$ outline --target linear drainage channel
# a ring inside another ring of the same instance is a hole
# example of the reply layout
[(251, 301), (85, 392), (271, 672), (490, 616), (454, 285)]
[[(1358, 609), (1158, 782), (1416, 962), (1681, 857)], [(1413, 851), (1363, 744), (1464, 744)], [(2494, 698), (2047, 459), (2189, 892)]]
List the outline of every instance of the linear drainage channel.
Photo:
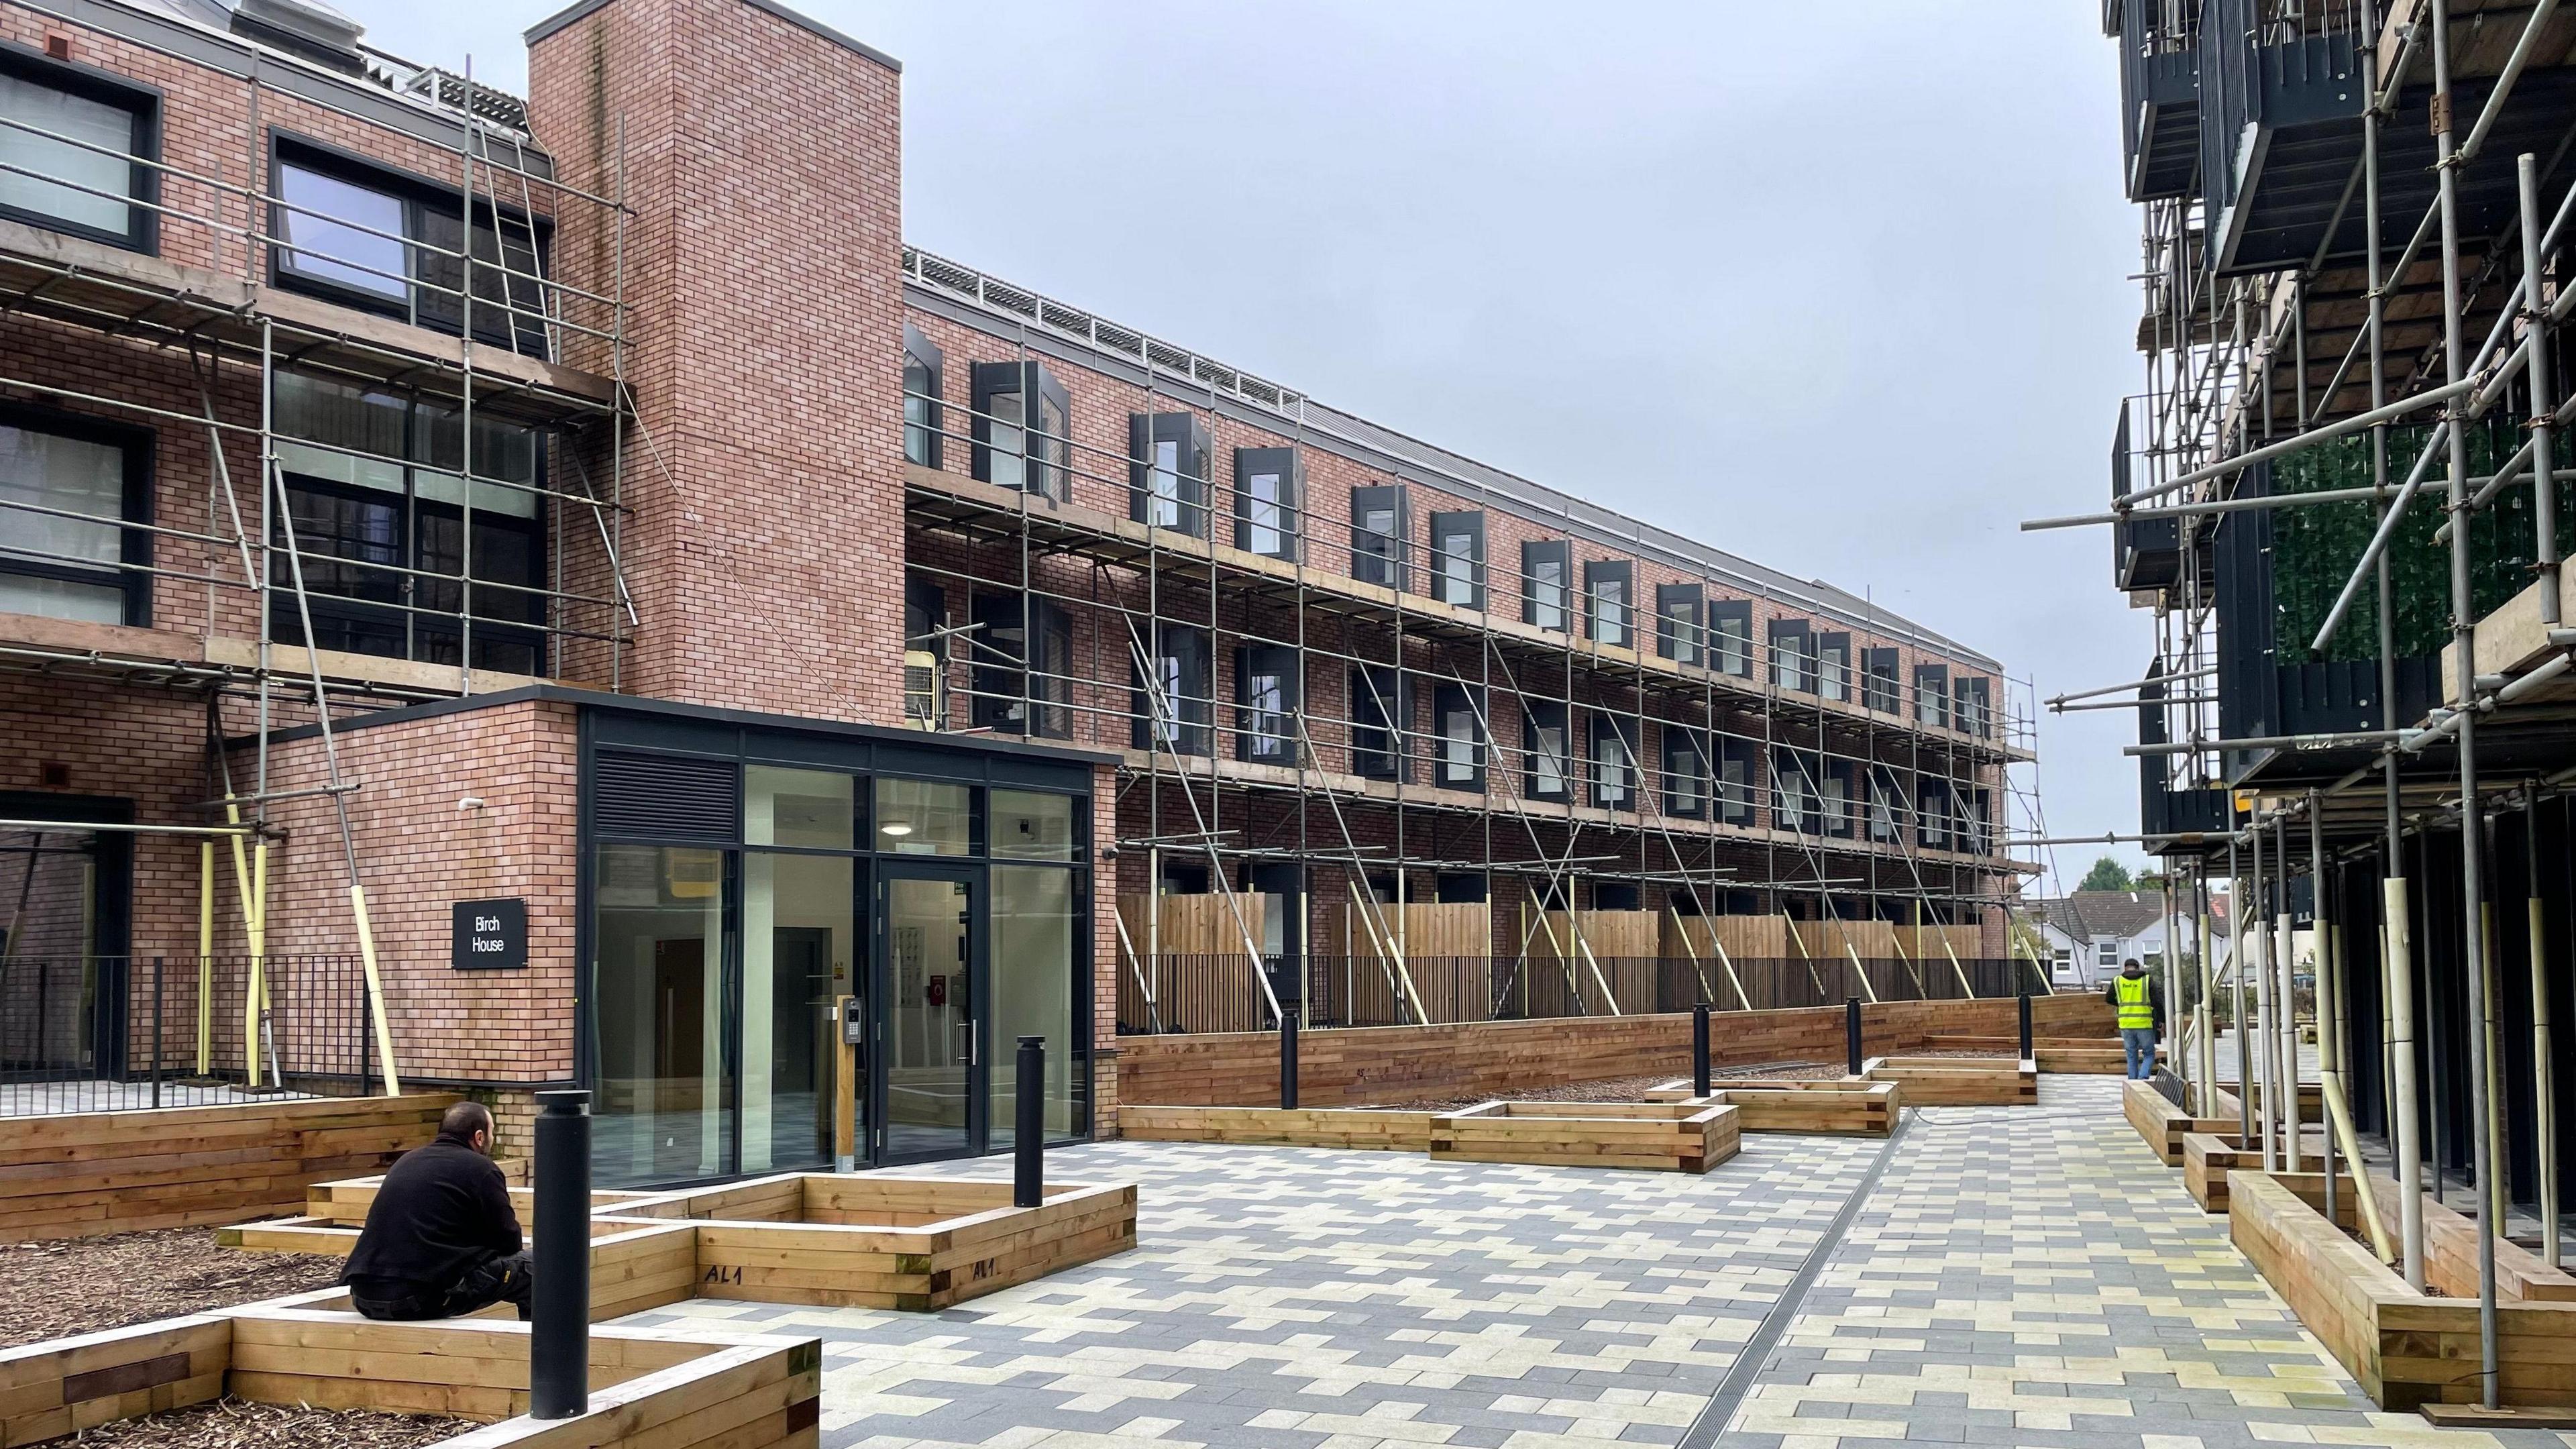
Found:
[(1802, 1310), (1806, 1298), (1825, 1267), (1844, 1240), (1855, 1217), (1875, 1191), (1915, 1115), (1916, 1109), (1905, 1111), (1860, 1181), (1855, 1185), (1772, 1308), (1764, 1316), (1717, 1389), (1681, 1439), (1678, 1449), (1708, 1449), (1733, 1423), (1743, 1403), (1785, 1331)]

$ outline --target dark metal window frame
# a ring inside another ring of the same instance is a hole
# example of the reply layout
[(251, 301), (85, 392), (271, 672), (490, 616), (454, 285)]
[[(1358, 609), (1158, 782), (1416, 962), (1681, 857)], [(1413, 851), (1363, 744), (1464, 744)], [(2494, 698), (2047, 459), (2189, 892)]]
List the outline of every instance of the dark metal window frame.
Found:
[(1708, 658), (1708, 633), (1705, 620), (1707, 604), (1703, 587), (1696, 582), (1656, 585), (1656, 628), (1658, 653), (1661, 658), (1688, 665), (1705, 666)]
[(1715, 599), (1708, 602), (1709, 640), (1714, 669), (1721, 674), (1749, 680), (1752, 676), (1755, 647), (1753, 632), (1753, 607), (1751, 601), (1740, 599)]
[[(1259, 447), (1234, 449), (1235, 547), (1254, 554), (1294, 562), (1302, 561), (1305, 532), (1303, 518), (1306, 481), (1302, 456), (1295, 447)], [(1278, 534), (1277, 546), (1267, 549), (1255, 547), (1252, 480), (1265, 474), (1279, 478), (1280, 495), (1274, 504), (1281, 518), (1273, 531)]]
[[(1712, 783), (1712, 794), (1717, 803), (1720, 823), (1749, 826), (1757, 819), (1757, 803), (1767, 792), (1762, 777), (1763, 763), (1761, 745), (1751, 740), (1726, 735), (1719, 740)], [(1741, 783), (1727, 779), (1729, 771), (1739, 769)]]
[(1862, 651), (1861, 695), (1864, 708), (1872, 712), (1894, 715), (1901, 711), (1900, 651), (1893, 647), (1874, 647)]
[(1140, 681), (1135, 691), (1131, 744), (1137, 750), (1166, 749), (1183, 756), (1204, 757), (1210, 753), (1213, 710), (1212, 662), (1207, 631), (1201, 626), (1156, 621), (1150, 663), (1161, 671), (1169, 660), (1176, 664), (1178, 697), (1166, 697), (1171, 738), (1158, 744), (1152, 733), (1154, 709), (1146, 687), (1154, 681)]
[(0, 218), (149, 255), (158, 255), (160, 182), (161, 136), (165, 92), (116, 73), (51, 58), (8, 41), (0, 41), (0, 72), (129, 113), (133, 118), (129, 188), (128, 228), (121, 232), (91, 227), (47, 214), (0, 205)]
[[(1017, 593), (986, 591), (971, 596), (970, 621), (979, 626), (966, 635), (970, 642), (971, 722), (977, 728), (1046, 739), (1071, 739), (1072, 633), (1070, 614), (1060, 605)], [(1011, 629), (1022, 636), (1018, 654), (995, 642)], [(1063, 643), (1062, 669), (1049, 667), (1050, 640)], [(1026, 708), (1024, 717), (1012, 718), (1014, 709)]]
[[(1589, 712), (1587, 732), (1586, 774), (1590, 784), (1591, 804), (1596, 808), (1615, 811), (1634, 808), (1638, 773), (1637, 753), (1624, 719), (1604, 711)], [(1604, 739), (1616, 739), (1621, 749), (1616, 781), (1612, 780), (1602, 766), (1601, 746)]]
[[(311, 137), (273, 128), (268, 133), (267, 162), (271, 196), (283, 196), (282, 170), (295, 167), (401, 201), (404, 211), (405, 298), (401, 300), (297, 271), (289, 261), (299, 249), (288, 243), (292, 213), (281, 200), (268, 207), (267, 280), (277, 287), (453, 336), (462, 334), (463, 324), (424, 314), (424, 295), (456, 307), (462, 319), (472, 296), (473, 341), (542, 359), (549, 357), (542, 287), (513, 275), (498, 277), (505, 300), (475, 296), (462, 259), (458, 260), (458, 295), (451, 296), (421, 275), (428, 246), (421, 220), (432, 213), (465, 221), (465, 196), (455, 188)], [(497, 260), (508, 267), (515, 233), (526, 235), (531, 265), (512, 268), (545, 277), (551, 253), (553, 219), (478, 196), (460, 250), (472, 256), (475, 229), (490, 226)], [(490, 267), (494, 260), (475, 255), (477, 266)], [(536, 293), (526, 301), (517, 300), (522, 288)], [(487, 321), (486, 314), (499, 314), (498, 327)]]
[(1393, 780), (1410, 773), (1402, 768), (1406, 758), (1403, 742), (1408, 721), (1408, 684), (1395, 665), (1350, 664), (1346, 677), (1351, 734), (1349, 747), (1352, 773), (1363, 778)]
[[(1167, 528), (1196, 540), (1209, 538), (1208, 501), (1213, 436), (1198, 414), (1190, 412), (1130, 413), (1129, 424), (1129, 513), (1131, 522)], [(1163, 497), (1155, 491), (1159, 452), (1166, 443), (1174, 448), (1172, 522), (1160, 522), (1154, 516)]]
[(1947, 729), (1951, 725), (1948, 669), (1946, 665), (1917, 663), (1913, 672), (1915, 697), (1914, 722)]
[[(1479, 509), (1431, 512), (1429, 534), (1430, 559), (1429, 580), (1431, 597), (1441, 602), (1480, 611), (1485, 608), (1487, 586), (1485, 514)], [(1448, 542), (1455, 535), (1469, 539), (1464, 600), (1451, 595), (1457, 581), (1449, 570), (1455, 555)]]
[[(1488, 755), (1485, 704), (1475, 687), (1446, 682), (1436, 687), (1433, 699), (1433, 737), (1436, 742), (1431, 779), (1436, 788), (1481, 794), (1485, 790)], [(1463, 771), (1450, 757), (1450, 748), (1461, 740), (1449, 729), (1453, 717), (1464, 718), (1468, 732), (1464, 739), (1470, 761)]]
[[(1295, 755), (1295, 734), (1289, 725), (1301, 707), (1301, 681), (1298, 650), (1287, 645), (1247, 645), (1236, 649), (1234, 687), (1237, 757), (1246, 763), (1293, 764)], [(1279, 683), (1279, 698), (1275, 708), (1254, 702), (1251, 680), (1275, 678)], [(1282, 724), (1276, 733), (1256, 727), (1256, 715), (1275, 714)]]
[[(1583, 565), (1583, 594), (1587, 639), (1607, 647), (1635, 648), (1637, 613), (1632, 563), (1627, 560), (1588, 560)], [(1617, 584), (1618, 620), (1617, 637), (1605, 637), (1603, 590), (1609, 584)]]
[[(1816, 693), (1819, 697), (1841, 703), (1850, 703), (1855, 696), (1852, 638), (1848, 632), (1822, 632), (1813, 635), (1810, 655), (1816, 682)], [(1827, 690), (1829, 661), (1835, 690)]]
[[(936, 470), (943, 464), (944, 353), (915, 325), (907, 321), (903, 328), (904, 359), (903, 406), (904, 419), (903, 450), (908, 463)], [(917, 366), (924, 375), (917, 389), (912, 376)]]
[[(1523, 712), (1524, 763), (1523, 774), (1523, 794), (1530, 800), (1560, 802), (1569, 798), (1573, 782), (1579, 778), (1573, 758), (1574, 744), (1570, 706), (1561, 700), (1527, 700)], [(1542, 784), (1537, 765), (1542, 756), (1552, 756), (1557, 763), (1557, 782), (1553, 789)], [(1550, 752), (1541, 737), (1541, 731), (1553, 728), (1559, 733), (1556, 748)]]
[[(1773, 687), (1809, 694), (1815, 693), (1816, 667), (1814, 637), (1811, 621), (1801, 618), (1774, 618), (1767, 627), (1768, 678)], [(1795, 665), (1795, 678), (1791, 677), (1790, 668)]]
[[(1574, 584), (1570, 541), (1562, 539), (1524, 541), (1521, 546), (1523, 622), (1549, 632), (1570, 633), (1573, 605)], [(1542, 563), (1554, 563), (1557, 567), (1553, 599), (1543, 599), (1539, 568)], [(1555, 616), (1554, 623), (1542, 621), (1542, 611), (1552, 609)]]
[[(152, 525), (155, 521), (155, 462), (157, 435), (150, 429), (51, 408), (0, 401), (0, 425), (118, 448), (121, 455), (121, 515), (127, 524)], [(128, 568), (102, 568), (0, 554), (0, 570), (22, 576), (93, 585), (112, 584), (123, 596), (122, 623), (134, 627), (149, 627), (152, 621), (154, 537), (144, 526), (119, 529), (118, 560)], [(4, 510), (20, 517), (42, 517), (17, 510)]]
[[(1676, 818), (1696, 820), (1704, 818), (1709, 807), (1714, 770), (1700, 730), (1668, 721), (1661, 726), (1661, 788), (1663, 813)], [(1681, 780), (1696, 784), (1696, 800), (1683, 800), (1674, 787)]]
[[(1023, 398), (1020, 432), (1023, 483), (1019, 490), (1060, 502), (1070, 501), (1069, 455), (1072, 408), (1070, 391), (1043, 362), (1031, 359), (1022, 361), (978, 361), (970, 363), (970, 473), (978, 481), (993, 483), (992, 398), (1008, 393)], [(1062, 411), (1066, 431), (1062, 437), (1039, 428), (1039, 409), (1028, 408), (1026, 400), (1034, 394), (1041, 404), (1052, 402)]]
[[(1378, 584), (1403, 592), (1408, 589), (1410, 534), (1409, 489), (1403, 484), (1354, 486), (1351, 497), (1351, 575), (1357, 581)], [(1374, 529), (1364, 522), (1371, 512), (1391, 513), (1391, 532)]]

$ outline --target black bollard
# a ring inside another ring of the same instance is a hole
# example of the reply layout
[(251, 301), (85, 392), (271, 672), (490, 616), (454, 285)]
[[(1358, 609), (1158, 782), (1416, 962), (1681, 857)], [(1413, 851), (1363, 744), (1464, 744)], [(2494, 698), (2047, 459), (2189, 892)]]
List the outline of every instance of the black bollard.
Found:
[(1298, 1030), (1296, 1013), (1282, 1004), (1279, 1047), (1280, 1087), (1280, 1104), (1282, 1109), (1295, 1110), (1298, 1106)]
[(1710, 1010), (1704, 1002), (1693, 1007), (1692, 1036), (1692, 1087), (1694, 1096), (1707, 1096), (1711, 1090)]
[(1861, 1074), (1864, 1064), (1862, 1002), (1860, 997), (1847, 997), (1846, 1031), (1847, 1043), (1847, 1071), (1855, 1078)]
[(1043, 1203), (1043, 1148), (1044, 1130), (1045, 1038), (1041, 1035), (1023, 1035), (1018, 1038), (1014, 1131), (1014, 1206), (1024, 1208), (1038, 1207)]
[(2031, 996), (2025, 992), (2018, 995), (2018, 1015), (2019, 1055), (2022, 1060), (2033, 1060), (2033, 1006)]
[(530, 1337), (530, 1418), (565, 1419), (585, 1414), (588, 1406), (588, 1326), (590, 1315), (590, 1244), (591, 1122), (588, 1091), (562, 1090), (536, 1093), (542, 1109), (535, 1125), (534, 1291)]

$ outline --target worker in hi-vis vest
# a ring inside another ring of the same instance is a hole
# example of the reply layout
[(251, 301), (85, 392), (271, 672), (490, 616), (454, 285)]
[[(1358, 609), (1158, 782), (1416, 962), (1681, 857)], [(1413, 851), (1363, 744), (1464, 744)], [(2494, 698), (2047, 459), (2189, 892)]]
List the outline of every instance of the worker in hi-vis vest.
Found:
[(2159, 987), (2137, 958), (2131, 958), (2105, 988), (2104, 999), (2113, 1007), (2125, 1054), (2127, 1078), (2144, 1081), (2152, 1076), (2158, 1033), (2163, 1023), (2164, 1005)]

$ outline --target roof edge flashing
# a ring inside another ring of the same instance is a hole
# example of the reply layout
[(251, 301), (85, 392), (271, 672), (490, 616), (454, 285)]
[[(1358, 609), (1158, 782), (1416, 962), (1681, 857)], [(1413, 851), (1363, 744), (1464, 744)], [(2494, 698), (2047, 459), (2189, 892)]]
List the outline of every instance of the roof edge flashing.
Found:
[[(775, 0), (741, 0), (745, 4), (834, 43), (897, 74), (902, 72), (902, 63), (891, 55)], [(612, 0), (577, 0), (573, 4), (538, 22), (523, 33), (524, 42), (532, 46), (606, 7)]]

